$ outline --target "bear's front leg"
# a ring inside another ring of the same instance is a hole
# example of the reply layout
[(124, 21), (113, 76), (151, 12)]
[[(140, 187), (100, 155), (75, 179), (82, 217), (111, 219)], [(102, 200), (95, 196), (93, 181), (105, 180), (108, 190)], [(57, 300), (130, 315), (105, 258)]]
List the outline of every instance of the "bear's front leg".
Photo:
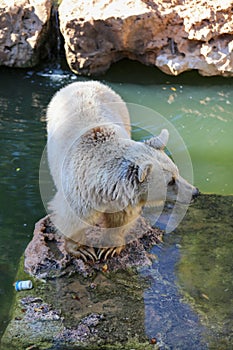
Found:
[[(126, 244), (125, 235), (126, 234), (124, 228), (120, 227), (111, 227), (109, 228), (105, 228), (102, 234), (102, 246), (97, 250), (97, 254), (98, 260), (102, 260), (106, 261), (107, 259), (116, 255), (119, 255), (123, 249), (124, 249)], [(109, 223), (108, 224), (110, 227)]]

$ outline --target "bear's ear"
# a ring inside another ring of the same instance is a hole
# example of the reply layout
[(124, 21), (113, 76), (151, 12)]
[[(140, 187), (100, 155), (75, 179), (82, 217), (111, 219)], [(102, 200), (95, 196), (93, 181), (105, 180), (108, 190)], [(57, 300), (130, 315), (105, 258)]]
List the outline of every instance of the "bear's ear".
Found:
[(148, 176), (150, 173), (152, 169), (152, 163), (146, 162), (145, 162), (141, 164), (140, 165), (138, 168), (138, 181), (142, 183)]
[(156, 149), (162, 150), (163, 149), (164, 149), (167, 144), (169, 136), (169, 133), (167, 129), (162, 129), (162, 130), (159, 136), (155, 137), (154, 137), (144, 142), (148, 145)]
[(135, 180), (141, 183), (146, 179), (151, 172), (153, 164), (149, 162), (146, 162), (146, 161), (139, 165), (140, 164), (135, 164), (134, 162), (130, 161), (124, 161), (121, 173), (121, 178), (130, 182), (134, 184)]

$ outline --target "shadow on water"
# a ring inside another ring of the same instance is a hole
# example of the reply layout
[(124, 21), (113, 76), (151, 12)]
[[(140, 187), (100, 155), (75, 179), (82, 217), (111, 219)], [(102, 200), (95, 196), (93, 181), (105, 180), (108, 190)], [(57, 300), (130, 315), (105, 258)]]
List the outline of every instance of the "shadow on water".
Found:
[(163, 84), (170, 83), (174, 84), (191, 85), (196, 88), (200, 86), (204, 86), (217, 85), (219, 86), (228, 84), (232, 86), (232, 79), (228, 79), (221, 77), (205, 77), (201, 76), (195, 71), (191, 71), (183, 73), (178, 76), (171, 76), (164, 73), (158, 69), (154, 67), (142, 65), (140, 62), (124, 59), (113, 65), (109, 71), (103, 76), (101, 78), (105, 79), (109, 82), (115, 83), (136, 84), (144, 85)]
[[(185, 218), (174, 234), (165, 235), (164, 244), (159, 247), (154, 247), (151, 253), (158, 255), (151, 268), (141, 270), (142, 275), (150, 277), (151, 285), (144, 293), (145, 311), (145, 327), (149, 338), (157, 338), (164, 349), (230, 349), (232, 342), (232, 294), (232, 254), (233, 250), (232, 233), (232, 196), (211, 196), (203, 195), (190, 208)], [(8, 314), (13, 294), (12, 285), (17, 268), (18, 261), (31, 237), (34, 223), (45, 214), (39, 193), (38, 172), (40, 158), (46, 142), (46, 137), (44, 117), (47, 104), (56, 90), (68, 83), (83, 79), (66, 71), (49, 69), (35, 71), (13, 70), (2, 68), (0, 72), (0, 114), (1, 118), (0, 131), (1, 183), (0, 187), (1, 213), (0, 221), (1, 227), (0, 256), (0, 334), (4, 329), (8, 320)], [(158, 112), (162, 113), (166, 110), (171, 121), (180, 128), (184, 125), (184, 132), (189, 150), (193, 150), (194, 172), (199, 173), (196, 179), (198, 185), (202, 181), (203, 191), (213, 191), (217, 188), (222, 193), (232, 194), (230, 185), (221, 189), (221, 175), (229, 172), (229, 136), (232, 131), (231, 88), (233, 80), (218, 78), (201, 78), (195, 73), (188, 73), (179, 77), (168, 77), (156, 70), (133, 63), (130, 69), (128, 63), (122, 62), (112, 68), (107, 75), (102, 78), (109, 83), (129, 102), (139, 103), (150, 106), (156, 104)], [(215, 128), (225, 128), (221, 134), (227, 136), (220, 144), (223, 149), (212, 157), (212, 148), (202, 153), (204, 143), (208, 140), (202, 133), (194, 137), (187, 132), (190, 121), (197, 127), (210, 128), (212, 134)], [(212, 163), (208, 163), (208, 171), (212, 171), (211, 166), (215, 166), (217, 156), (218, 175), (213, 176), (219, 184), (204, 181), (207, 176), (211, 179), (211, 175), (206, 175), (204, 154), (212, 159)], [(201, 112), (208, 114), (209, 106), (213, 114), (212, 119), (201, 119)], [(214, 112), (216, 96), (218, 96), (219, 113)], [(215, 118), (220, 115), (229, 118), (229, 123)], [(232, 176), (228, 176), (228, 185), (232, 180)], [(212, 105), (206, 97), (211, 96)], [(220, 162), (225, 156), (224, 165)], [(187, 109), (191, 102), (192, 109)], [(187, 87), (181, 89), (180, 84)], [(206, 90), (206, 96), (202, 96)]]

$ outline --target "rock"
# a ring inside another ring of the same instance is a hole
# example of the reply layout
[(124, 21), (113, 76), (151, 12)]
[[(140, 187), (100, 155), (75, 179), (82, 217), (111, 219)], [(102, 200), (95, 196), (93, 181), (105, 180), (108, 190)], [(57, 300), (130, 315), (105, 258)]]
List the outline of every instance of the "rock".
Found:
[[(90, 262), (84, 263), (83, 260), (72, 257), (65, 251), (65, 242), (64, 238), (56, 233), (49, 216), (47, 216), (40, 220), (35, 226), (34, 234), (32, 239), (25, 251), (24, 268), (26, 272), (35, 277), (41, 279), (51, 279), (72, 273), (78, 273), (84, 276), (92, 275), (97, 271), (101, 271), (103, 267), (106, 263), (98, 261), (96, 263)], [(107, 261), (107, 271), (115, 271), (121, 269), (125, 269), (137, 266), (144, 266), (151, 265), (151, 261), (148, 257), (147, 251), (151, 246), (161, 242), (162, 232), (155, 228), (150, 228), (143, 218), (140, 217), (134, 230), (134, 235), (142, 237), (129, 243), (119, 256), (113, 257)], [(95, 231), (99, 231), (97, 227), (93, 229), (92, 235)]]
[(33, 238), (31, 242), (28, 245), (25, 251), (25, 262), (24, 260), (25, 271), (38, 278), (47, 278), (50, 274), (53, 278), (56, 276), (60, 276), (64, 268), (69, 264), (71, 259), (65, 250), (65, 244), (64, 239), (55, 234), (54, 230), (50, 225), (49, 215), (36, 223)]
[(13, 67), (31, 67), (39, 63), (41, 58), (47, 56), (49, 50), (48, 43), (48, 38), (50, 26), (50, 17), (52, 5), (52, 0), (21, 0), (17, 1), (9, 0), (0, 0), (0, 65), (3, 65)]
[[(117, 350), (121, 349), (128, 350), (132, 349), (139, 350), (143, 349), (148, 350), (152, 349), (144, 328), (144, 311), (143, 292), (148, 284), (133, 271), (123, 271), (112, 274), (107, 273), (95, 275), (95, 285), (92, 277), (83, 279), (76, 275), (70, 276), (64, 276), (53, 281), (41, 282), (36, 280), (32, 281), (35, 287), (32, 291), (24, 291), (16, 293), (14, 304), (12, 308), (12, 316), (1, 340), (1, 349), (61, 349), (108, 349)], [(25, 278), (21, 265), (17, 278)]]
[(88, 75), (105, 73), (112, 63), (126, 57), (130, 59), (137, 60), (147, 65), (156, 66), (167, 74), (176, 75), (188, 70), (195, 69), (203, 75), (214, 75), (233, 76), (233, 25), (232, 0), (221, 1), (189, 0), (185, 1), (179, 0), (168, 1), (138, 0), (129, 0), (124, 2), (119, 0), (82, 0), (78, 2), (74, 0), (63, 0), (59, 8), (60, 28), (65, 40), (65, 48), (67, 60), (70, 67), (75, 73)]
[(144, 327), (144, 306), (143, 295), (144, 291), (149, 285), (149, 281), (140, 276), (135, 266), (143, 266), (151, 264), (151, 260), (147, 257), (146, 250), (150, 245), (160, 241), (161, 231), (149, 227), (143, 219), (139, 220), (137, 230), (143, 230), (144, 236), (137, 242), (131, 242), (125, 250), (118, 257), (110, 259), (106, 262), (86, 263), (79, 259), (75, 259), (68, 255), (64, 248), (64, 240), (55, 233), (48, 216), (36, 223), (34, 235), (25, 252), (25, 257), (21, 259), (19, 270), (16, 279), (20, 280), (29, 279), (28, 272), (32, 277), (34, 289), (16, 292), (15, 301), (12, 310), (12, 316), (1, 340), (1, 349), (81, 349), (108, 349), (117, 350), (121, 349), (128, 350), (132, 349), (139, 350), (143, 349), (148, 350), (152, 348)]
[[(101, 262), (99, 267), (89, 264), (92, 274), (85, 275), (76, 271), (72, 260), (70, 260), (70, 273), (67, 266), (57, 268), (67, 272), (59, 277), (55, 270), (54, 276), (48, 274), (46, 280), (31, 277), (24, 271), (25, 259), (21, 259), (16, 280), (33, 279), (34, 289), (15, 292), (10, 321), (1, 340), (0, 350), (34, 349), (67, 350), (75, 349), (84, 350), (110, 349), (115, 350), (197, 349), (201, 350), (212, 349), (231, 349), (233, 324), (232, 313), (232, 208), (233, 196), (202, 195), (190, 206), (182, 223), (173, 234), (166, 237), (164, 244), (151, 252), (158, 254), (151, 267), (113, 269), (114, 258), (106, 262), (110, 267), (104, 270)], [(47, 216), (36, 225), (35, 235), (40, 235), (44, 246), (42, 236), (50, 238), (47, 251), (55, 248), (56, 242), (50, 239), (57, 239)], [(152, 242), (152, 237), (156, 237), (155, 231), (149, 230), (140, 243), (147, 248)], [(119, 261), (131, 260), (126, 251), (119, 256)], [(34, 248), (27, 266), (31, 266), (36, 253)], [(59, 239), (56, 247), (65, 254)], [(51, 252), (48, 260), (52, 263), (53, 256)], [(132, 251), (131, 259), (135, 264), (135, 258)], [(166, 210), (169, 217), (170, 206)], [(45, 258), (43, 263), (45, 268), (47, 263)], [(198, 310), (200, 319), (194, 311)]]

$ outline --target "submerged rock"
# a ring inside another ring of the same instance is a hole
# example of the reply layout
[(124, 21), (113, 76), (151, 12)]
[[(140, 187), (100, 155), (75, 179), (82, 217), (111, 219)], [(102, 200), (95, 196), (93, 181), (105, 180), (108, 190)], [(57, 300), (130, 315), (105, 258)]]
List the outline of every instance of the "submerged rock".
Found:
[(49, 49), (48, 43), (50, 24), (50, 19), (52, 4), (52, 0), (24, 0), (14, 1), (0, 0), (0, 65), (4, 65), (12, 67), (31, 67), (39, 63), (41, 58), (47, 56)]
[(184, 2), (180, 0), (168, 1), (147, 1), (141, 0), (133, 1), (99, 0), (95, 1), (89, 0), (82, 0), (78, 2), (74, 0), (63, 0), (59, 8), (60, 28), (65, 40), (65, 48), (67, 60), (70, 67), (75, 73), (87, 75), (105, 73), (112, 63), (124, 58), (136, 60), (148, 65), (156, 66), (167, 74), (176, 75), (188, 70), (194, 69), (198, 70), (200, 74), (209, 76), (214, 75), (233, 76), (233, 42), (232, 38), (233, 28), (232, 0), (221, 1), (189, 0)]
[(8, 326), (2, 338), (2, 348), (21, 349), (25, 348), (46, 349), (103, 349), (151, 349), (152, 347), (144, 329), (144, 311), (143, 292), (149, 282), (139, 276), (136, 266), (151, 265), (153, 257), (146, 252), (150, 246), (160, 242), (162, 232), (157, 229), (150, 228), (143, 219), (139, 220), (136, 229), (143, 233), (139, 240), (129, 243), (119, 256), (111, 258), (107, 262), (85, 263), (79, 259), (73, 258), (65, 251), (64, 239), (56, 234), (48, 216), (36, 223), (33, 239), (25, 250), (25, 257), (22, 258), (17, 278), (19, 280), (28, 279), (28, 272), (33, 280), (34, 290), (16, 292), (11, 321)]

